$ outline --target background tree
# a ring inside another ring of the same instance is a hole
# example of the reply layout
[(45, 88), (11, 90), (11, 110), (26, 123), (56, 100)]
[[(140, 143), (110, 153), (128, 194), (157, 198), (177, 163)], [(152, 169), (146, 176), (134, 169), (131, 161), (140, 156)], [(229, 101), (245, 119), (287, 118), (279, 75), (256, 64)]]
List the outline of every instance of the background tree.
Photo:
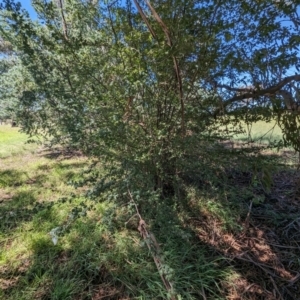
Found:
[(0, 38), (0, 51), (1, 55), (0, 64), (0, 84), (1, 88), (0, 95), (0, 120), (3, 121), (7, 119), (11, 119), (13, 116), (13, 111), (12, 113), (13, 108), (16, 103), (17, 99), (14, 98), (12, 94), (14, 89), (10, 80), (8, 80), (13, 69), (15, 65), (15, 57), (13, 57), (11, 44), (7, 42)]

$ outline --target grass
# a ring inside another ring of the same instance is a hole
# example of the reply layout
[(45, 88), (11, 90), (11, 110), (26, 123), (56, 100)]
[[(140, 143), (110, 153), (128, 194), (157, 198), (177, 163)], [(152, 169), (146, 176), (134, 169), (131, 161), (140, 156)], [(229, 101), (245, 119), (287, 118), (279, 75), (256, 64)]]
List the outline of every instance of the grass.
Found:
[(248, 126), (244, 123), (243, 128), (245, 132), (246, 133), (237, 135), (236, 138), (238, 140), (245, 140), (249, 139), (258, 142), (265, 142), (263, 143), (269, 142), (278, 141), (282, 139), (282, 130), (275, 121), (268, 122), (268, 123), (264, 121), (259, 121)]
[[(152, 257), (137, 230), (137, 226), (124, 226), (124, 221), (106, 219), (106, 215), (115, 209), (127, 222), (132, 216), (131, 212), (114, 207), (106, 201), (95, 202), (82, 198), (79, 192), (66, 183), (71, 180), (80, 177), (80, 170), (88, 164), (88, 159), (79, 155), (69, 158), (61, 156), (55, 158), (38, 145), (25, 145), (26, 137), (15, 128), (3, 126), (0, 129), (2, 141), (0, 145), (1, 158), (0, 165), (0, 299), (7, 300), (55, 299), (59, 300), (74, 299), (167, 299), (168, 296)], [(162, 245), (162, 256), (164, 256), (164, 267), (178, 294), (182, 295), (183, 299), (200, 299), (204, 289), (218, 299), (217, 282), (226, 276), (226, 268), (215, 258), (210, 256), (207, 249), (194, 240), (189, 229), (185, 230), (176, 214), (170, 214), (171, 223), (163, 232), (155, 230)], [(82, 204), (94, 207), (85, 216), (73, 220), (72, 215), (73, 207), (82, 208)], [(54, 246), (49, 233), (56, 228), (62, 228), (63, 234), (58, 236), (58, 242)], [(174, 228), (178, 229), (170, 235)]]
[(257, 143), (262, 143), (267, 144), (271, 142), (278, 141), (282, 140), (282, 131), (275, 119), (265, 122), (267, 121), (258, 121), (249, 125), (242, 121), (239, 123), (234, 125), (232, 124), (226, 126), (222, 125), (220, 127), (225, 134), (230, 134), (232, 139), (236, 142), (242, 141), (245, 142), (249, 141)]
[(31, 144), (25, 144), (25, 143), (28, 139), (29, 138), (25, 134), (21, 133), (17, 127), (12, 127), (9, 125), (0, 125), (0, 145), (4, 145), (0, 148), (0, 158), (4, 158), (12, 156), (21, 152), (25, 152), (28, 150), (36, 148)]
[[(58, 300), (135, 299), (170, 299), (156, 267), (151, 253), (137, 230), (138, 220), (128, 207), (119, 207), (103, 199), (96, 201), (85, 199), (81, 194), (81, 190), (76, 190), (67, 183), (71, 180), (81, 178), (81, 172), (89, 163), (88, 159), (80, 155), (68, 156), (56, 156), (37, 145), (25, 145), (26, 137), (14, 128), (0, 126), (0, 133), (3, 132), (0, 148), (2, 155), (0, 159), (0, 300), (28, 300), (37, 299)], [(176, 299), (224, 299), (267, 299), (269, 290), (275, 290), (272, 281), (262, 276), (257, 265), (238, 261), (238, 257), (264, 246), (267, 240), (259, 234), (263, 227), (266, 233), (269, 225), (281, 229), (300, 216), (295, 210), (289, 215), (273, 209), (272, 203), (267, 199), (255, 206), (254, 199), (259, 195), (259, 190), (252, 189), (246, 184), (238, 184), (232, 179), (224, 189), (219, 184), (203, 190), (196, 185), (185, 186), (186, 194), (180, 205), (176, 205), (171, 201), (157, 201), (145, 217), (160, 246), (157, 254), (162, 260), (162, 270), (173, 286)], [(247, 232), (249, 208), (250, 201), (254, 202), (252, 210), (257, 214), (261, 214), (266, 222), (260, 228), (257, 222), (251, 232)], [(292, 272), (300, 267), (297, 255), (292, 255), (287, 264), (292, 264)], [(281, 255), (269, 250), (261, 255), (269, 255), (273, 260)], [(50, 232), (58, 232), (58, 242), (54, 245)], [(74, 218), (74, 207), (82, 217)], [(296, 234), (292, 228), (284, 234)], [(260, 256), (252, 256), (254, 262), (259, 261)], [(272, 234), (272, 242), (276, 241), (276, 235)], [(281, 282), (278, 286), (282, 286), (292, 289)], [(91, 207), (85, 214), (85, 206)], [(288, 238), (291, 243), (295, 238)]]
[[(299, 164), (299, 153), (296, 153), (292, 147), (284, 147), (280, 146), (280, 149), (274, 146), (277, 143), (283, 142), (283, 136), (282, 131), (278, 124), (277, 124), (276, 120), (273, 120), (269, 122), (262, 121), (258, 121), (248, 126), (246, 123), (242, 123), (239, 132), (244, 131), (241, 133), (234, 134), (228, 144), (232, 147), (240, 147), (258, 146), (267, 147), (262, 153), (266, 155), (276, 155), (283, 165), (288, 166), (286, 165), (294, 166)], [(267, 146), (272, 145), (271, 148)]]

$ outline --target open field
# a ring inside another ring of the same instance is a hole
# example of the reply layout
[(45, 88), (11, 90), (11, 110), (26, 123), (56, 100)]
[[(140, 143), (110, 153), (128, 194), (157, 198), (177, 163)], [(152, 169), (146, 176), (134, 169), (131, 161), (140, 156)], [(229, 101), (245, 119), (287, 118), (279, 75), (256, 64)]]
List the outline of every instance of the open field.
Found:
[(282, 131), (278, 124), (274, 120), (269, 122), (261, 121), (252, 124), (251, 126), (244, 123), (241, 124), (241, 129), (244, 133), (235, 134), (231, 136), (230, 140), (226, 141), (224, 144), (230, 147), (240, 148), (241, 147), (247, 148), (252, 146), (263, 147), (266, 149), (260, 152), (265, 155), (274, 155), (278, 157), (277, 163), (282, 164), (286, 166), (298, 166), (300, 161), (299, 160), (299, 153), (295, 152), (292, 147), (282, 147), (282, 146), (278, 148), (273, 146), (269, 147), (270, 145), (274, 145), (274, 143), (283, 142), (283, 136)]
[[(126, 208), (116, 207), (106, 199), (88, 200), (83, 195), (84, 189), (75, 189), (67, 183), (81, 177), (81, 170), (88, 166), (90, 160), (77, 153), (64, 154), (47, 150), (35, 144), (25, 145), (26, 137), (15, 128), (0, 125), (0, 300), (25, 300), (40, 299), (71, 300), (128, 299), (170, 299), (154, 263), (153, 258), (137, 229), (138, 223), (134, 213)], [(274, 182), (269, 193), (265, 193), (251, 178), (249, 173), (232, 173), (225, 188), (186, 186), (186, 196), (180, 205), (160, 202), (156, 204), (155, 220), (148, 216), (143, 216), (148, 223), (160, 246), (158, 256), (162, 259), (164, 271), (168, 274), (168, 280), (172, 283), (176, 299), (235, 299), (300, 300), (299, 252), (300, 230), (300, 175), (298, 171), (287, 167), (279, 169), (273, 176)]]
[(35, 148), (35, 146), (31, 144), (25, 144), (25, 143), (28, 139), (28, 137), (24, 134), (19, 132), (19, 129), (16, 127), (11, 127), (11, 125), (0, 125), (0, 145), (2, 145), (2, 147), (0, 147), (0, 158), (4, 158), (7, 157), (12, 156), (15, 154), (19, 154), (22, 152), (24, 152)]
[(247, 126), (245, 123), (243, 126), (245, 133), (244, 134), (240, 134), (235, 137), (238, 140), (244, 140), (249, 139), (253, 140), (257, 142), (272, 142), (276, 140), (278, 141), (282, 139), (282, 132), (280, 128), (276, 123), (275, 121), (270, 122), (266, 123), (265, 121), (259, 121), (255, 123), (254, 122), (251, 126)]

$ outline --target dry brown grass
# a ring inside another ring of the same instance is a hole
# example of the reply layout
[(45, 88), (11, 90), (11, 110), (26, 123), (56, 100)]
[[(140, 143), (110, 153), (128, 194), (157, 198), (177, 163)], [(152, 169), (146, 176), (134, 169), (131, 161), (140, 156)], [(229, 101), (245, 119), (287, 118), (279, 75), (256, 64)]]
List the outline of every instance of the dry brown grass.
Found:
[[(248, 217), (236, 221), (244, 229), (240, 232), (228, 232), (222, 228), (222, 222), (209, 213), (203, 215), (198, 219), (191, 220), (191, 225), (201, 241), (210, 247), (216, 254), (220, 254), (228, 259), (227, 261), (235, 271), (234, 275), (223, 283), (224, 297), (229, 300), (255, 300), (259, 299), (276, 300), (300, 300), (300, 262), (299, 258), (300, 250), (300, 173), (294, 170), (277, 173), (273, 178), (274, 182), (270, 193), (264, 202), (259, 205), (249, 205)], [(242, 179), (240, 184), (244, 184)]]

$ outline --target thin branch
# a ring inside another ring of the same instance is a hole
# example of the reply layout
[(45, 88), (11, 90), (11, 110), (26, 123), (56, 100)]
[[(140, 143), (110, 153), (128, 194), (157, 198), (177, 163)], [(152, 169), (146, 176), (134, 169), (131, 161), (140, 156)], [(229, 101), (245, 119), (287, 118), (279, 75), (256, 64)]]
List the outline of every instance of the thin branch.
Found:
[(230, 91), (237, 92), (250, 92), (256, 90), (252, 87), (238, 88), (231, 87), (227, 85), (216, 85), (217, 88), (224, 88)]
[[(183, 86), (182, 81), (181, 74), (177, 58), (173, 55), (172, 54), (172, 58), (177, 82), (181, 108), (181, 126), (183, 137), (185, 134), (185, 121), (184, 117), (185, 113), (184, 99), (183, 90)], [(146, 3), (152, 13), (152, 14), (162, 29), (165, 34), (167, 41), (167, 45), (171, 48), (173, 46), (169, 29), (167, 27), (158, 14), (154, 8), (150, 3), (150, 2), (146, 0)], [(154, 39), (158, 39), (150, 24), (147, 19), (146, 15), (144, 14), (143, 10), (137, 0), (133, 0), (141, 16), (148, 28), (151, 34)]]
[[(181, 126), (183, 137), (185, 134), (185, 117), (184, 119), (185, 111), (184, 103), (183, 88), (181, 74), (178, 61), (174, 54), (172, 56), (173, 62), (177, 80), (180, 100), (181, 110)], [(172, 49), (173, 45), (169, 29), (166, 25), (162, 20), (154, 8), (150, 3), (149, 1), (146, 1), (147, 6), (148, 6), (157, 22), (161, 27), (165, 34), (167, 41), (167, 45)]]
[(144, 13), (140, 5), (137, 0), (133, 0), (143, 20), (147, 26), (153, 38), (156, 39), (156, 35), (147, 19), (147, 18)]
[(139, 217), (139, 221), (138, 230), (145, 241), (149, 250), (151, 254), (161, 277), (163, 283), (166, 289), (170, 295), (170, 299), (172, 300), (176, 300), (176, 295), (175, 295), (172, 283), (168, 280), (163, 268), (163, 259), (160, 254), (161, 251), (159, 246), (153, 233), (152, 233), (148, 231), (146, 222), (143, 219), (140, 213), (137, 205), (133, 198), (133, 197), (129, 189), (128, 190), (128, 194), (132, 203), (134, 204), (137, 213), (134, 215)]
[[(224, 108), (232, 103), (246, 99), (252, 98), (256, 98), (262, 96), (269, 96), (274, 95), (280, 91), (284, 86), (293, 81), (299, 81), (300, 83), (300, 75), (296, 74), (297, 75), (290, 76), (285, 78), (277, 84), (265, 89), (261, 89), (257, 90), (253, 89), (248, 92), (241, 95), (237, 95), (221, 103)], [(226, 88), (229, 90), (234, 91), (241, 92), (245, 91), (245, 88), (240, 89), (232, 88), (228, 86), (224, 85), (218, 87), (221, 87)], [(215, 111), (214, 116), (217, 116), (221, 109), (222, 108), (219, 108)]]
[(63, 0), (57, 0), (57, 3), (58, 7), (60, 10), (61, 15), (62, 19), (62, 24), (64, 36), (67, 41), (68, 39), (67, 25), (63, 10)]
[(172, 41), (171, 39), (169, 30), (158, 14), (154, 8), (150, 3), (149, 1), (146, 1), (147, 6), (148, 6), (157, 22), (158, 22), (164, 32), (167, 39), (167, 43), (171, 48), (172, 46)]

